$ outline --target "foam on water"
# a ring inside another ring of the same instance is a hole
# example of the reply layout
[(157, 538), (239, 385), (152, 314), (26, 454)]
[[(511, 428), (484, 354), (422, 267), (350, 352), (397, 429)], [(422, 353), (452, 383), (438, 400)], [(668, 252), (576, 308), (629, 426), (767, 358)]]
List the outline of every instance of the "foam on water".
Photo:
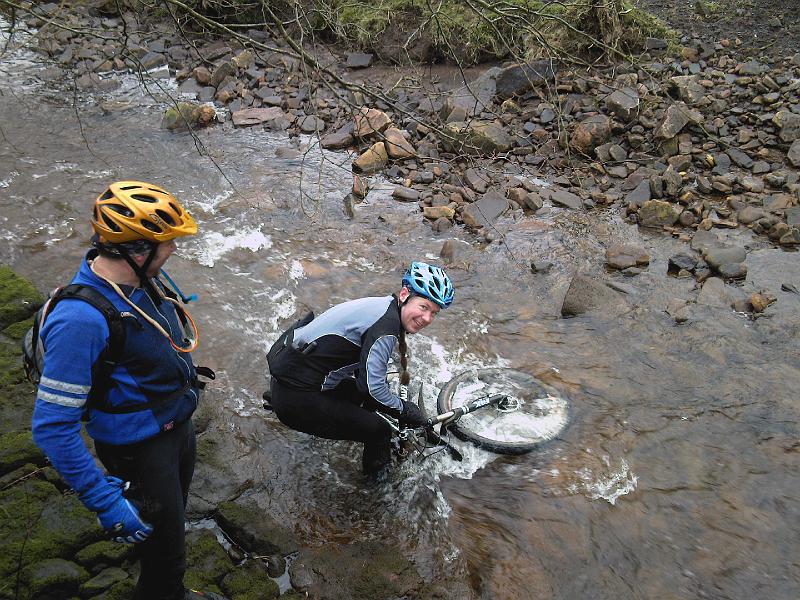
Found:
[(197, 261), (201, 265), (208, 267), (213, 267), (217, 261), (225, 254), (235, 249), (245, 249), (254, 252), (272, 247), (271, 237), (262, 233), (260, 229), (251, 229), (230, 233), (225, 233), (213, 231), (202, 236), (198, 243), (192, 247), (188, 247), (184, 253), (187, 257)]

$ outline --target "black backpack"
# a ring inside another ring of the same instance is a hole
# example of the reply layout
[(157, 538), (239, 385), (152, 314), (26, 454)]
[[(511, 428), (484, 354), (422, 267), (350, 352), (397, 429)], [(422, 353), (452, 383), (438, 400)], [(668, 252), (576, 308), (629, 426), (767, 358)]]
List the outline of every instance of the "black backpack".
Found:
[(104, 404), (110, 385), (110, 374), (121, 358), (125, 342), (125, 329), (120, 312), (104, 295), (92, 287), (80, 284), (71, 284), (64, 287), (56, 289), (35, 315), (33, 325), (26, 333), (22, 341), (23, 363), (27, 378), (34, 384), (38, 386), (44, 368), (45, 350), (40, 334), (46, 318), (60, 301), (67, 298), (81, 300), (90, 304), (104, 316), (108, 324), (109, 334), (107, 346), (101, 353), (93, 367), (92, 384), (87, 404)]

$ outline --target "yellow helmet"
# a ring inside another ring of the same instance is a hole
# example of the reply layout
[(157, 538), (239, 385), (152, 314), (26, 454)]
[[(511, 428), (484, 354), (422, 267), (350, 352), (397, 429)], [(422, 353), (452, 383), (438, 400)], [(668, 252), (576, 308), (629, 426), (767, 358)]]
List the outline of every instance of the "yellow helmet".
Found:
[(95, 201), (91, 222), (94, 230), (100, 237), (101, 242), (116, 244), (145, 239), (157, 243), (168, 241), (178, 237), (195, 234), (197, 230), (196, 222), (174, 197), (159, 186), (139, 181), (120, 181), (111, 184)]

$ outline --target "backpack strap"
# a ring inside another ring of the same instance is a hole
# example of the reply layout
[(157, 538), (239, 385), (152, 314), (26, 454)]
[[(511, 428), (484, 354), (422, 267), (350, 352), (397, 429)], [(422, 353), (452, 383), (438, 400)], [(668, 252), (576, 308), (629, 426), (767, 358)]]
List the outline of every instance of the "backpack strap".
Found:
[(108, 298), (92, 287), (81, 284), (70, 284), (55, 291), (42, 314), (42, 322), (60, 300), (69, 298), (81, 300), (91, 305), (101, 313), (106, 320), (109, 331), (108, 342), (94, 366), (91, 390), (87, 403), (89, 405), (103, 404), (111, 385), (111, 373), (122, 357), (126, 337), (124, 324), (119, 311)]

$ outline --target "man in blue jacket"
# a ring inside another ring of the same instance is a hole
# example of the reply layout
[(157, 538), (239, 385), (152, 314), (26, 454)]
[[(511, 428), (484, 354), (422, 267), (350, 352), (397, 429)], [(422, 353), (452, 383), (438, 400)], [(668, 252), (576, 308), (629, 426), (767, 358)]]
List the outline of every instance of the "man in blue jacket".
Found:
[[(109, 363), (110, 322), (94, 305), (80, 299), (65, 297), (49, 312), (40, 334), (46, 354), (32, 421), (33, 437), (64, 480), (116, 541), (138, 544), (141, 571), (134, 596), (136, 600), (177, 600), (221, 597), (183, 589), (186, 556), (184, 534), (185, 507), (195, 462), (195, 434), (191, 419), (199, 398), (197, 375), (190, 353), (197, 344), (193, 321), (158, 279), (161, 268), (176, 248), (175, 238), (197, 233), (196, 223), (173, 196), (156, 185), (134, 181), (113, 182), (95, 202), (92, 219), (94, 248), (89, 251), (73, 281), (100, 293), (120, 312), (125, 341), (115, 361)], [(80, 435), (82, 419), (108, 476), (97, 466)]]

